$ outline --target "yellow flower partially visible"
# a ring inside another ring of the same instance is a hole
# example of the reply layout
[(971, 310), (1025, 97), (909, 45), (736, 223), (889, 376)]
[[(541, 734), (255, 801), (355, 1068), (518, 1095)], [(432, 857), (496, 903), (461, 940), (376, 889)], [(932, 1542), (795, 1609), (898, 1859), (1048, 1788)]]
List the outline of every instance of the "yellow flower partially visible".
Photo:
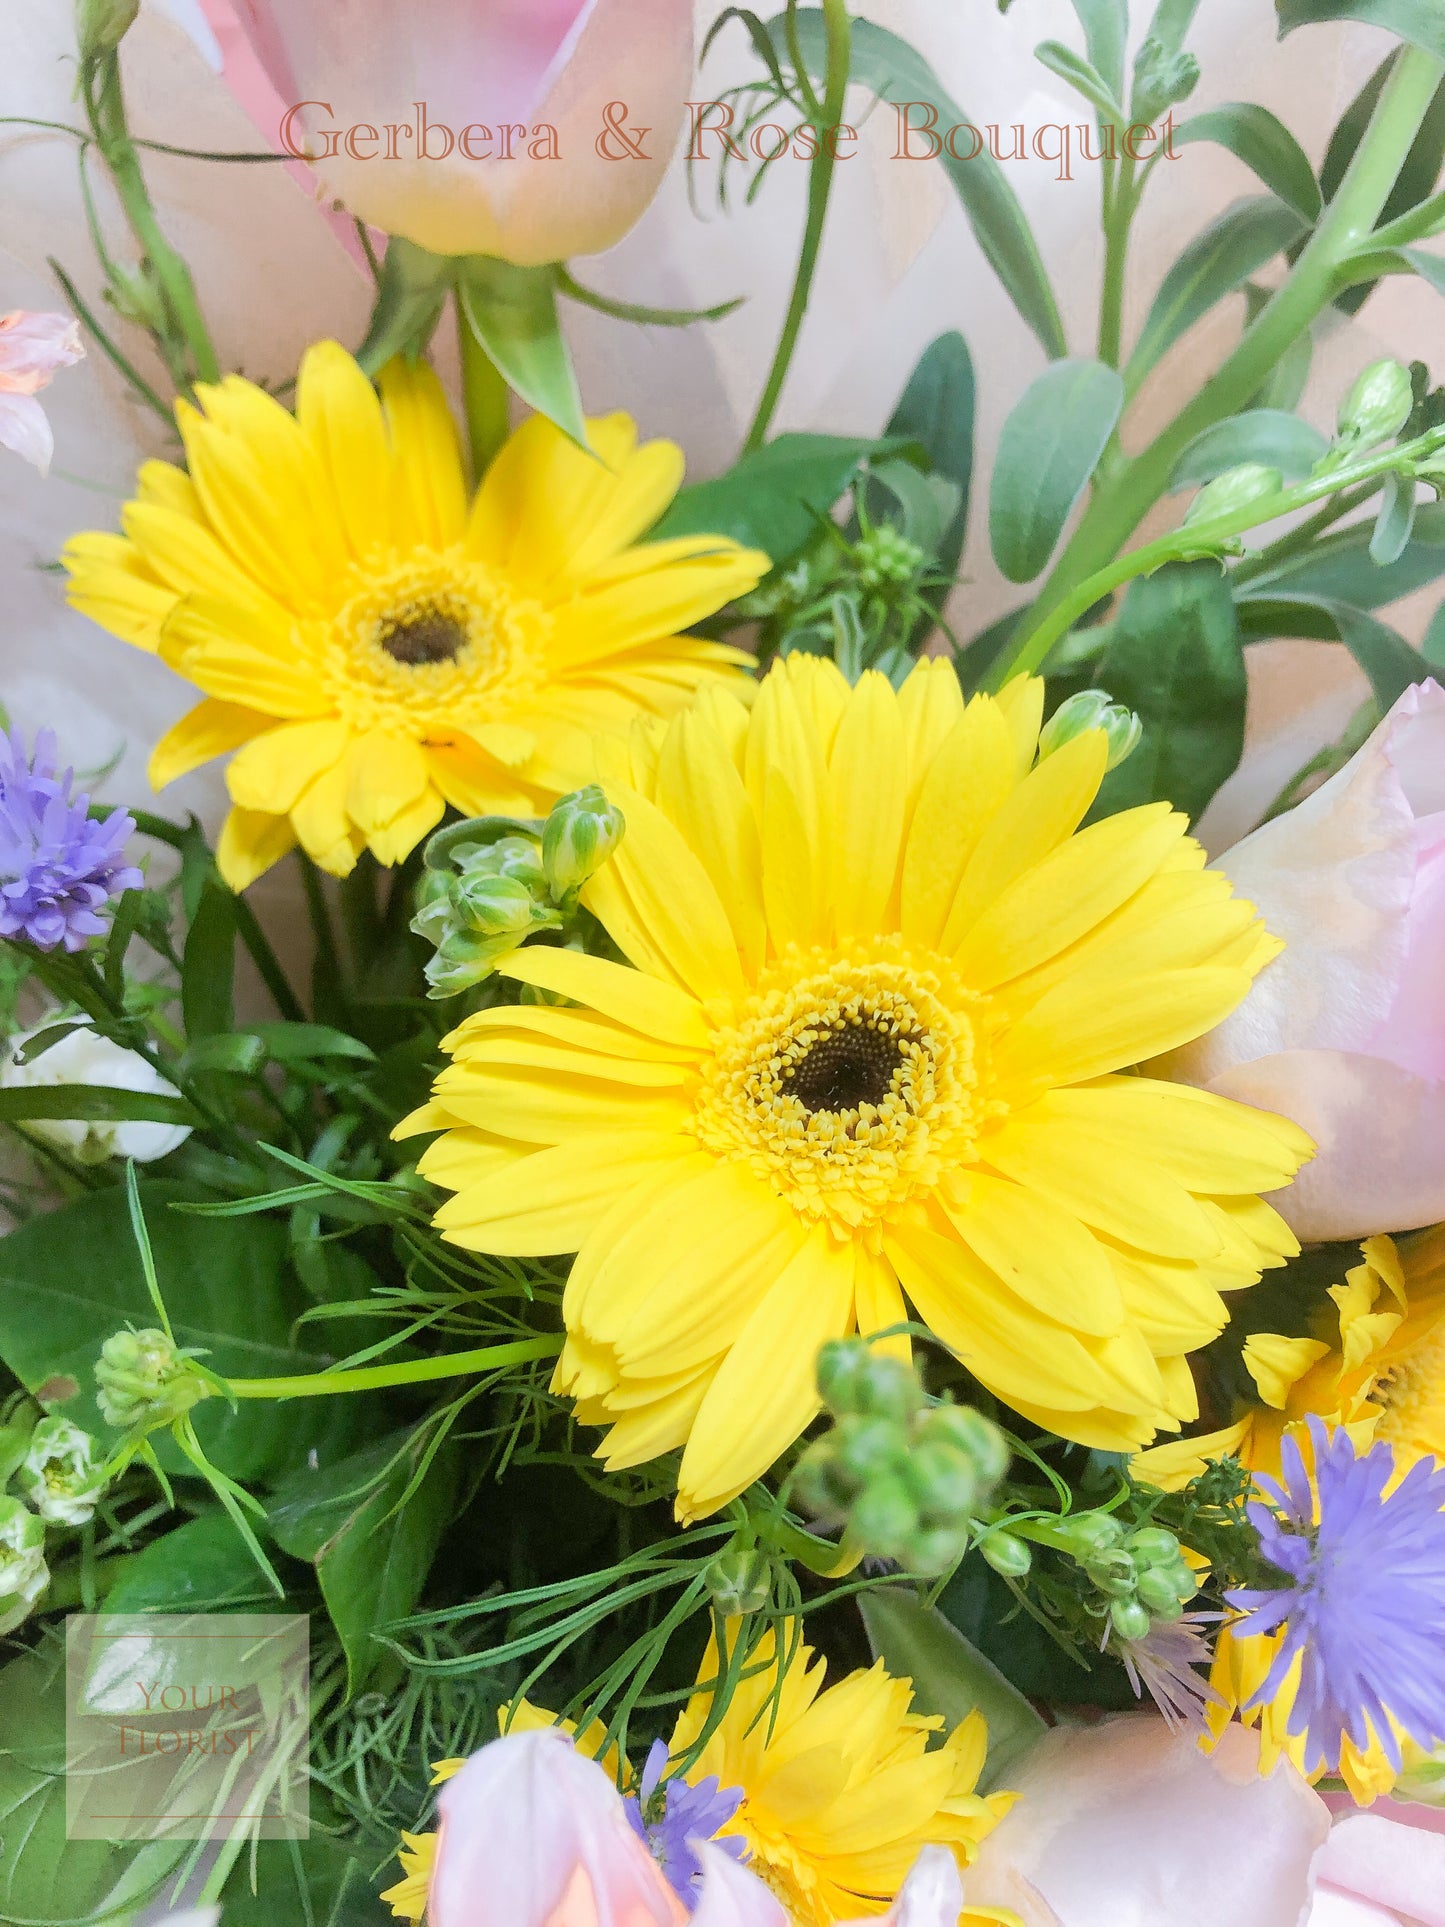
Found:
[(1223, 1292), (1249, 1285), (1299, 1247), (1260, 1193), (1285, 1185), (1311, 1148), (1297, 1126), (1205, 1092), (1126, 1071), (1217, 1025), (1279, 948), (1165, 803), (1131, 810), (1080, 829), (1106, 771), (1108, 742), (1094, 729), (1036, 761), (1043, 685), (1022, 681), (965, 705), (951, 664), (922, 662), (898, 692), (874, 672), (851, 688), (832, 662), (796, 654), (770, 672), (751, 711), (715, 690), (671, 723), (605, 746), (597, 775), (627, 820), (626, 837), (583, 896), (634, 968), (559, 949), (528, 948), (500, 964), (501, 975), (559, 993), (581, 1008), (499, 1007), (472, 1017), (445, 1042), (455, 1061), (398, 1135), (443, 1130), (419, 1169), (455, 1195), (435, 1218), (448, 1240), (490, 1254), (578, 1253), (563, 1307), (569, 1340), (556, 1379), (586, 1423), (607, 1426), (606, 1463), (624, 1468), (684, 1446), (678, 1501), (682, 1517), (710, 1514), (767, 1471), (817, 1413), (814, 1359), (826, 1339), (889, 1328), (915, 1312), (1004, 1403), (1066, 1437), (1109, 1450), (1131, 1449), (1198, 1416), (1187, 1356), (1225, 1327)]
[[(690, 1782), (715, 1774), (721, 1789), (741, 1788), (743, 1802), (718, 1837), (739, 1836), (746, 1842), (749, 1868), (776, 1894), (798, 1927), (831, 1927), (831, 1923), (886, 1911), (924, 1845), (943, 1845), (966, 1867), (982, 1841), (1014, 1803), (1010, 1793), (981, 1796), (975, 1791), (986, 1757), (988, 1730), (976, 1712), (930, 1751), (929, 1742), (945, 1722), (911, 1712), (912, 1682), (889, 1675), (881, 1661), (825, 1689), (824, 1667), (800, 1641), (778, 1683), (773, 1634), (768, 1633), (751, 1657), (720, 1724), (686, 1774)], [(684, 1710), (670, 1742), (674, 1758), (691, 1749), (711, 1713), (718, 1649), (710, 1643), (699, 1673), (700, 1689)]]
[(589, 423), (592, 456), (539, 416), (512, 436), (471, 501), (455, 428), (440, 382), (425, 365), (390, 364), (376, 389), (336, 342), (320, 342), (303, 359), (294, 416), (265, 391), (234, 375), (176, 407), (189, 470), (149, 461), (124, 516), (125, 535), (80, 534), (66, 548), (71, 604), (197, 684), (206, 698), (156, 745), (150, 775), (157, 789), (214, 757), (236, 751), (226, 775), (234, 806), (221, 837), (219, 863), (232, 888), (242, 889), (298, 842), (323, 869), (345, 876), (366, 847), (383, 864), (400, 863), (452, 805), (464, 814), (533, 814), (573, 784), (593, 733), (625, 727), (638, 712), (670, 716), (704, 686), (739, 681), (747, 656), (680, 633), (757, 583), (769, 559), (718, 536), (642, 542), (682, 482), (682, 451), (662, 440), (638, 447), (635, 424), (621, 413)]
[(1252, 1470), (1277, 1475), (1280, 1469), (1280, 1442), (1286, 1430), (1299, 1430), (1311, 1414), (1348, 1430), (1361, 1452), (1376, 1440), (1391, 1443), (1402, 1472), (1427, 1455), (1445, 1464), (1445, 1225), (1408, 1239), (1372, 1238), (1362, 1246), (1362, 1262), (1326, 1294), (1330, 1301), (1315, 1338), (1256, 1333), (1246, 1341), (1243, 1356), (1262, 1403), (1222, 1430), (1148, 1450), (1135, 1458), (1134, 1469), (1141, 1480), (1174, 1491), (1199, 1474), (1209, 1461), (1232, 1455)]

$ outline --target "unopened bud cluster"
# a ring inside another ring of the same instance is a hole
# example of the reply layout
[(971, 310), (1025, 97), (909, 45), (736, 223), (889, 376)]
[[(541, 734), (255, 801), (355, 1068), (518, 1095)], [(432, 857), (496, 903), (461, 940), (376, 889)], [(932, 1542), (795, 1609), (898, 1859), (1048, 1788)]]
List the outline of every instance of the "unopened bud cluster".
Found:
[(1091, 729), (1103, 730), (1108, 743), (1108, 769), (1114, 770), (1130, 757), (1143, 738), (1143, 724), (1137, 714), (1125, 706), (1114, 702), (1107, 692), (1095, 688), (1078, 692), (1065, 701), (1043, 727), (1039, 741), (1039, 756), (1042, 761)]
[(203, 1380), (190, 1366), (190, 1355), (176, 1346), (167, 1334), (156, 1329), (127, 1330), (116, 1333), (106, 1340), (95, 1368), (100, 1411), (108, 1424), (122, 1430), (152, 1430), (182, 1417), (208, 1393)]
[(1178, 1537), (1162, 1527), (1133, 1528), (1108, 1513), (1083, 1513), (1064, 1521), (1051, 1533), (1050, 1544), (1073, 1557), (1101, 1596), (1115, 1636), (1127, 1643), (1145, 1639), (1154, 1620), (1177, 1621), (1198, 1591), (1198, 1581), (1185, 1560)]
[(417, 892), (417, 913), (410, 927), (434, 946), (436, 953), (425, 968), (432, 997), (450, 997), (487, 979), (499, 962), (541, 931), (564, 931), (576, 911), (579, 890), (616, 849), (625, 828), (623, 817), (596, 785), (562, 798), (543, 824), (533, 827), (516, 824), (493, 836), (495, 820), (483, 819), (449, 828), (431, 841)]
[(861, 535), (853, 550), (860, 583), (867, 589), (878, 592), (911, 584), (927, 560), (923, 549), (889, 524), (883, 524)]
[(846, 1527), (850, 1537), (870, 1555), (894, 1560), (909, 1571), (928, 1576), (943, 1572), (967, 1551), (974, 1520), (1009, 1467), (1009, 1450), (1000, 1430), (975, 1410), (928, 1403), (914, 1371), (900, 1360), (877, 1351), (860, 1339), (833, 1341), (820, 1352), (817, 1371), (819, 1391), (836, 1424), (808, 1449), (797, 1468), (795, 1490), (799, 1503), (823, 1524)]

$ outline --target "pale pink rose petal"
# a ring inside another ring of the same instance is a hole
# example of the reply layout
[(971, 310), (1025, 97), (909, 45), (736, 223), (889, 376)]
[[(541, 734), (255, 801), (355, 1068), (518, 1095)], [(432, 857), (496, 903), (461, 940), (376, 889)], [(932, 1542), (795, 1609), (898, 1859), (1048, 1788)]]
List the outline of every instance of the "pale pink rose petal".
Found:
[(1308, 1927), (1402, 1927), (1400, 1916), (1392, 1911), (1322, 1883), (1317, 1887), (1313, 1904), (1308, 1920)]
[(1029, 1927), (1252, 1927), (1298, 1927), (1308, 1917), (1313, 1863), (1330, 1825), (1328, 1809), (1286, 1761), (1268, 1779), (1258, 1776), (1259, 1737), (1237, 1725), (1229, 1728), (1215, 1754), (1206, 1755), (1151, 1714), (1112, 1719), (1094, 1727), (1056, 1728), (1042, 1738), (1010, 1782), (1020, 1793), (1016, 1807), (985, 1840), (963, 1883), (967, 1905), (1013, 1908)]
[(0, 393), (32, 395), (47, 387), (58, 370), (85, 358), (77, 322), (69, 316), (55, 313), (16, 311), (0, 317)]
[(1445, 974), (1445, 813), (1423, 817), (1417, 824), (1418, 857), (1414, 890), (1407, 922), (1407, 947), (1393, 1006), (1387, 1019), (1369, 1041), (1370, 1050), (1422, 1076), (1445, 1079), (1445, 997), (1442, 993), (1442, 978)]
[(555, 1729), (506, 1736), (481, 1749), (445, 1786), (439, 1798), (441, 1826), (428, 1902), (428, 1927), (605, 1927), (679, 1927), (686, 1914), (631, 1826), (618, 1790), (600, 1766), (578, 1754), (570, 1740)]
[(41, 404), (30, 395), (0, 392), (0, 445), (13, 451), (38, 468), (43, 476), (48, 473), (53, 453), (53, 433)]
[(1336, 1820), (1320, 1864), (1320, 1876), (1333, 1886), (1406, 1916), (1424, 1927), (1445, 1927), (1445, 1836), (1368, 1813), (1358, 1813)]
[(1339, 1051), (1299, 1050), (1245, 1062), (1214, 1077), (1208, 1088), (1222, 1095), (1293, 1119), (1312, 1135), (1318, 1151), (1288, 1188), (1269, 1198), (1303, 1242), (1362, 1238), (1386, 1228), (1402, 1232), (1445, 1220), (1445, 1081), (1419, 1078), (1386, 1059)]
[(704, 1872), (703, 1892), (691, 1921), (691, 1927), (789, 1927), (788, 1918), (780, 1904), (757, 1877), (714, 1843), (699, 1843), (698, 1849)]
[[(886, 1918), (889, 1927), (956, 1927), (964, 1901), (962, 1882), (954, 1855), (942, 1846), (924, 1848)], [(868, 1927), (861, 1920), (852, 1927)]]

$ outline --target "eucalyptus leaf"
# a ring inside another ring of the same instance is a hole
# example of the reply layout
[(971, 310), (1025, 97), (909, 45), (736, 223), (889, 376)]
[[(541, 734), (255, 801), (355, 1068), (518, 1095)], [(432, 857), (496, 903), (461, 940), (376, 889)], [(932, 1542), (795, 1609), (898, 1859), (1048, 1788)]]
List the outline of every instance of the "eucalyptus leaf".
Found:
[(1363, 609), (1329, 596), (1292, 590), (1287, 598), (1256, 594), (1252, 592), (1238, 603), (1241, 621), (1254, 636), (1296, 636), (1319, 639), (1336, 639), (1345, 645), (1368, 677), (1381, 712), (1388, 711), (1409, 686), (1429, 676), (1431, 664), (1396, 631)]
[(869, 455), (892, 444), (879, 444), (866, 439), (809, 434), (784, 434), (744, 457), (721, 477), (683, 488), (652, 533), (653, 541), (698, 534), (725, 536), (766, 552), (775, 564), (788, 560), (814, 536), (819, 525), (842, 496)]
[[(966, 539), (973, 479), (976, 395), (975, 371), (967, 345), (962, 335), (954, 331), (940, 336), (924, 351), (888, 424), (888, 435), (923, 448), (932, 475), (948, 481), (958, 492), (953, 514), (932, 552), (937, 573), (951, 578), (956, 574)], [(940, 618), (948, 595), (948, 585), (923, 591), (923, 598)], [(926, 631), (927, 623), (921, 620), (911, 640), (917, 645)], [(872, 510), (874, 502), (871, 485), (867, 499)]]
[(1256, 103), (1233, 102), (1190, 118), (1174, 131), (1173, 141), (1176, 148), (1207, 141), (1223, 146), (1252, 169), (1270, 191), (1312, 224), (1318, 219), (1323, 205), (1320, 187), (1308, 157), (1291, 131), (1268, 109)]
[(1125, 82), (1125, 64), (1129, 25), (1128, 0), (1072, 0), (1074, 10), (1084, 30), (1089, 61), (1117, 100), (1122, 100)]
[(1427, 663), (1436, 669), (1445, 669), (1445, 604), (1441, 604), (1428, 626), (1422, 642), (1421, 651)]
[(1214, 561), (1203, 561), (1169, 567), (1133, 582), (1114, 622), (1109, 646), (1090, 676), (1115, 699), (1136, 711), (1144, 725), (1143, 740), (1130, 757), (1106, 777), (1096, 813), (1109, 814), (1143, 803), (1167, 800), (1196, 820), (1242, 756), (1248, 687), (1241, 638), (1227, 579)]
[(1445, 504), (1430, 504), (1418, 509), (1411, 539), (1397, 562), (1382, 568), (1369, 558), (1372, 522), (1354, 523), (1311, 544), (1309, 549), (1249, 576), (1245, 595), (1324, 597), (1366, 610), (1384, 607), (1445, 575)]
[(1376, 522), (1369, 546), (1370, 559), (1378, 566), (1388, 566), (1399, 560), (1410, 540), (1418, 507), (1417, 486), (1413, 479), (1391, 472), (1386, 478)]
[(1276, 0), (1281, 37), (1306, 24), (1349, 21), (1380, 27), (1412, 43), (1445, 62), (1445, 13), (1438, 0)]
[(1308, 225), (1296, 210), (1273, 196), (1249, 198), (1234, 204), (1191, 241), (1168, 272), (1156, 296), (1126, 371), (1129, 391), (1132, 395), (1166, 351), (1220, 301), (1240, 288), (1253, 274), (1302, 235)]
[[(1051, 359), (1063, 356), (1068, 348), (1058, 306), (1031, 228), (1004, 169), (985, 148), (975, 159), (957, 159), (944, 146), (937, 159), (955, 188), (979, 245), (1020, 315)], [(969, 117), (948, 93), (928, 62), (905, 40), (873, 22), (856, 18), (852, 25), (852, 80), (895, 107), (916, 104), (933, 109), (943, 132), (967, 122)], [(803, 60), (813, 77), (821, 80), (827, 69), (827, 41), (823, 15), (818, 8), (800, 8), (796, 16), (796, 29)], [(767, 24), (774, 46), (787, 46), (786, 16), (778, 15)]]
[(1254, 463), (1280, 470), (1287, 481), (1307, 476), (1330, 446), (1325, 437), (1300, 417), (1280, 409), (1254, 409), (1220, 422), (1206, 430), (1185, 448), (1170, 478), (1170, 492), (1199, 487), (1243, 463)]
[(1040, 63), (1064, 81), (1094, 107), (1104, 122), (1119, 124), (1125, 120), (1125, 110), (1113, 90), (1091, 62), (1059, 41), (1046, 41), (1035, 47), (1035, 56)]
[(872, 1649), (894, 1675), (912, 1680), (914, 1708), (925, 1715), (941, 1716), (951, 1730), (976, 1710), (988, 1726), (988, 1755), (979, 1790), (986, 1792), (1007, 1783), (1008, 1777), (1047, 1729), (1042, 1718), (1001, 1672), (958, 1631), (937, 1607), (930, 1607), (903, 1588), (889, 1587), (861, 1595), (859, 1605)]
[(1445, 257), (1420, 248), (1408, 247), (1399, 251), (1414, 273), (1423, 279), (1438, 292), (1445, 294)]
[(1013, 582), (1029, 582), (1044, 569), (1117, 424), (1123, 405), (1123, 384), (1117, 372), (1099, 362), (1073, 359), (1055, 363), (1033, 382), (1004, 423), (993, 477), (990, 505), (990, 533), (994, 557), (1003, 573)]
[(468, 257), (458, 265), (457, 293), (465, 323), (511, 389), (530, 407), (549, 419), (584, 450), (588, 448), (586, 424), (577, 380), (558, 317), (556, 273), (551, 267), (524, 268), (487, 257)]
[(461, 1464), (457, 1448), (448, 1442), (429, 1458), (425, 1435), (397, 1434), (326, 1470), (300, 1472), (277, 1494), (268, 1517), (271, 1531), (282, 1549), (314, 1564), (329, 1612), (347, 1656), (350, 1694), (360, 1692), (383, 1665), (394, 1669), (394, 1659), (374, 1638), (378, 1631), (409, 1613), (418, 1599), (443, 1534), (453, 1515)]

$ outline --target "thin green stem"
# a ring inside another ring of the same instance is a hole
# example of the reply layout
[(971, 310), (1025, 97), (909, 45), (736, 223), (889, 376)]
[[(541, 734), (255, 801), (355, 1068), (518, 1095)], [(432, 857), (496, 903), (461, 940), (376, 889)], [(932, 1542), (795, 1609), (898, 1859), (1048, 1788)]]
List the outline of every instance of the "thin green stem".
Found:
[(822, 0), (827, 46), (826, 84), (817, 152), (810, 166), (807, 218), (796, 277), (778, 348), (744, 450), (752, 452), (763, 445), (777, 410), (810, 301), (836, 170), (837, 129), (842, 123), (852, 63), (852, 27), (845, 0)]
[(526, 1362), (559, 1356), (564, 1342), (561, 1337), (547, 1336), (404, 1364), (268, 1379), (234, 1379), (225, 1382), (229, 1395), (237, 1399), (285, 1399), (349, 1394), (439, 1381), (460, 1376), (474, 1376)]
[(1234, 580), (1246, 582), (1271, 571), (1286, 561), (1310, 548), (1319, 537), (1369, 499), (1376, 491), (1376, 485), (1372, 480), (1332, 497), (1315, 513), (1289, 533), (1242, 560), (1234, 572)]
[(1415, 463), (1445, 447), (1445, 428), (1439, 428), (1403, 447), (1392, 447), (1307, 482), (1253, 500), (1232, 513), (1175, 530), (1149, 544), (1129, 552), (1075, 586), (1021, 636), (1015, 646), (995, 663), (983, 686), (996, 691), (1018, 675), (1036, 673), (1054, 647), (1095, 604), (1130, 581), (1173, 562), (1223, 555), (1231, 542), (1248, 531), (1373, 479), (1375, 483), (1392, 470), (1414, 476)]
[(1034, 622), (1040, 623), (1086, 580), (1094, 580), (1123, 547), (1163, 492), (1182, 452), (1201, 432), (1245, 408), (1279, 360), (1333, 299), (1340, 267), (1369, 239), (1445, 73), (1445, 63), (1413, 45), (1402, 50), (1344, 180), (1288, 277), (1214, 376), (1143, 453), (1119, 466), (1106, 485), (1100, 487), (1037, 600)]
[(1134, 176), (1134, 163), (1126, 156), (1118, 165), (1117, 175), (1111, 171), (1110, 189), (1104, 212), (1105, 251), (1098, 345), (1098, 359), (1111, 367), (1119, 367), (1122, 358), (1123, 314), (1129, 244), (1133, 221), (1138, 205)]
[(456, 306), (464, 405), (474, 480), (479, 485), (510, 435), (510, 397), (508, 387), (467, 318), (464, 304), (458, 296)]

